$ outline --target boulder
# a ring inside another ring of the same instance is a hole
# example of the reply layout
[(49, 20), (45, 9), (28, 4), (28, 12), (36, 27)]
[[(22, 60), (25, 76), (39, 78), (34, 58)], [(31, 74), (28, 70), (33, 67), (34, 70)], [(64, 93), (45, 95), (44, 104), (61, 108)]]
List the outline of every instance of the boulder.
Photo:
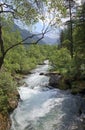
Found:
[(38, 75), (45, 75), (43, 72)]
[(50, 76), (49, 81), (49, 85), (56, 88), (58, 87), (62, 78), (61, 74), (57, 73), (50, 73), (49, 76)]

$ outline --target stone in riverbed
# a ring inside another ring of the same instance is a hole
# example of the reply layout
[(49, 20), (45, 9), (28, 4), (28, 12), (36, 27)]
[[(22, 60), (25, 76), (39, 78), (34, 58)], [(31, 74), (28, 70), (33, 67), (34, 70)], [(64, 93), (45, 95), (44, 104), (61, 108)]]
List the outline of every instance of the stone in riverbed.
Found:
[(45, 75), (42, 71), (39, 75)]
[(56, 88), (58, 87), (62, 78), (61, 74), (59, 73), (49, 73), (50, 78), (49, 79), (49, 85)]

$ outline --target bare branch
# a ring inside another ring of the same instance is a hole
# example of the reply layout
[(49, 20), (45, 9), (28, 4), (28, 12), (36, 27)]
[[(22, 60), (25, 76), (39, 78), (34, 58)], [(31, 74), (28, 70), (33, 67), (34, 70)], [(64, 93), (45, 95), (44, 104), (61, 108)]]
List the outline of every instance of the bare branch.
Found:
[[(4, 52), (4, 58), (5, 56), (9, 50), (10, 50), (15, 47), (19, 45), (22, 45), (23, 42), (30, 38), (34, 38), (32, 37), (42, 35), (42, 37), (41, 37), (33, 44), (36, 44), (45, 37), (44, 36), (47, 32), (49, 32), (47, 29), (46, 27), (46, 29), (43, 33), (35, 34), (32, 35), (27, 37), (21, 41), (15, 44), (14, 44), (10, 47)], [(31, 44), (32, 44), (34, 43), (30, 43)], [(29, 44), (29, 43), (28, 43), (28, 44)]]
[(35, 43), (36, 44), (44, 38), (44, 33), (42, 33), (42, 37), (38, 39)]
[[(25, 38), (25, 39), (17, 43), (12, 45), (12, 46), (5, 50), (7, 51), (4, 52), (4, 57), (6, 55), (8, 51), (17, 46), (20, 45), (25, 41), (30, 38), (33, 38), (35, 36), (42, 35), (42, 33), (38, 34), (34, 34)], [(38, 44), (39, 41), (41, 40), (37, 41)]]
[(16, 19), (16, 17), (17, 19), (16, 14), (20, 16), (21, 15), (23, 15), (21, 13), (16, 10), (18, 9), (14, 9), (13, 6), (5, 3), (0, 3), (0, 9), (1, 7), (0, 14), (5, 13), (10, 13), (14, 16), (12, 17)]

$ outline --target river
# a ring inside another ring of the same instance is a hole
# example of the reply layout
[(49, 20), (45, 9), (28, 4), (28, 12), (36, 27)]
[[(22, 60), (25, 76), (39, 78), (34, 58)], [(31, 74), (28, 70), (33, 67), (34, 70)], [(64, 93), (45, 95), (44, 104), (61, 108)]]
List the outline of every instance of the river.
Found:
[(25, 81), (27, 85), (26, 88), (24, 85), (20, 87), (18, 91), (19, 91), (21, 99), (18, 105), (18, 106), (10, 116), (12, 121), (12, 126), (10, 130), (85, 130), (83, 126), (82, 120), (79, 116), (79, 108), (80, 110), (82, 100), (80, 96), (77, 96), (71, 95), (69, 91), (64, 91), (57, 89), (52, 89), (48, 87), (49, 77), (42, 75), (39, 74), (42, 73), (46, 73), (49, 71), (49, 67), (50, 67), (46, 61), (45, 65), (38, 65), (36, 69), (32, 71), (32, 74), (28, 75), (27, 78), (24, 79), (24, 83)]

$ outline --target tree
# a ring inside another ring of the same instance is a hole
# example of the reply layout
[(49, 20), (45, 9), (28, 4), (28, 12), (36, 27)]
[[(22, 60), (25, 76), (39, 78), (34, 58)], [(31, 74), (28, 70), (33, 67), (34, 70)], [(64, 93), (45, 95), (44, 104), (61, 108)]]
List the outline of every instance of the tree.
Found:
[(74, 43), (75, 56), (74, 59), (75, 57), (75, 61), (77, 72), (77, 73), (81, 73), (83, 71), (84, 74), (85, 70), (85, 34), (84, 36), (85, 32), (85, 28), (84, 30), (85, 26), (85, 4), (84, 4), (80, 6), (77, 11), (76, 20), (76, 26), (74, 27), (73, 36), (74, 41), (75, 45)]
[[(72, 64), (73, 68), (73, 71), (74, 75), (79, 76), (85, 73), (85, 52), (84, 54), (85, 50), (85, 38), (84, 33), (85, 35), (85, 28), (84, 30), (85, 26), (85, 4), (84, 4), (80, 6), (77, 6), (77, 8), (75, 14), (75, 19), (72, 19), (72, 38), (74, 42), (73, 45), (73, 52), (74, 56), (72, 60), (73, 60), (73, 66)], [(70, 42), (70, 34), (69, 36), (70, 32), (70, 25), (68, 24), (67, 28), (63, 28), (65, 29), (61, 32), (61, 37), (62, 47), (66, 47), (69, 51), (70, 50), (69, 46)]]
[[(6, 44), (5, 46), (2, 36), (2, 29), (4, 25), (2, 24), (4, 23), (5, 24), (10, 21), (14, 22), (14, 19), (18, 19), (25, 22), (25, 23), (29, 25), (30, 24), (32, 24), (39, 20), (37, 19), (42, 19), (43, 23), (43, 25), (42, 32), (40, 34), (36, 34), (41, 36), (40, 37), (36, 42), (35, 40), (36, 45), (43, 37), (44, 39), (44, 35), (49, 31), (50, 31), (49, 27), (51, 26), (51, 29), (53, 25), (54, 26), (56, 22), (55, 22), (53, 17), (50, 21), (50, 23), (49, 21), (47, 26), (45, 23), (45, 19), (42, 9), (43, 11), (43, 2), (46, 3), (46, 0), (38, 1), (40, 0), (29, 1), (31, 0), (26, 1), (20, 0), (10, 0), (10, 3), (9, 0), (4, 0), (4, 1), (0, 3), (0, 16), (1, 14), (0, 19), (0, 68), (2, 67), (4, 60), (5, 57), (8, 51), (18, 45), (19, 45), (29, 38), (31, 38), (37, 35), (35, 34), (34, 34), (25, 38), (25, 39), (13, 44), (9, 45), (9, 46), (6, 50), (5, 48)], [(3, 21), (4, 18), (4, 22)]]
[[(67, 10), (67, 14), (69, 14), (69, 21), (66, 21), (67, 27), (68, 25), (69, 33), (69, 39), (70, 43), (69, 41), (70, 44), (69, 45), (71, 58), (73, 58), (74, 52), (73, 38), (73, 17), (75, 10), (74, 12), (72, 11), (77, 9), (74, 9), (76, 4), (74, 0), (65, 0), (65, 6)], [(68, 11), (69, 8), (69, 13)]]
[[(64, 47), (68, 49), (69, 51), (69, 53), (71, 49), (70, 45), (71, 43), (70, 39), (70, 35), (69, 31), (70, 33), (70, 28), (68, 24), (66, 28), (63, 28), (65, 29), (61, 31), (60, 39), (61, 43), (60, 42), (60, 47)], [(72, 53), (70, 53), (70, 54), (71, 54)]]
[(2, 36), (3, 20), (4, 19), (5, 19), (4, 22), (7, 22), (7, 18), (9, 21), (9, 18), (12, 22), (14, 19), (18, 19), (23, 20), (27, 23), (30, 24), (28, 23), (32, 23), (36, 21), (37, 19), (37, 9), (33, 7), (33, 3), (32, 2), (20, 0), (21, 1), (17, 0), (19, 1), (14, 0), (9, 2), (8, 0), (4, 0), (4, 1), (0, 3), (0, 68), (2, 67), (4, 60), (5, 56), (9, 50), (16, 46), (20, 44), (27, 39), (22, 40), (19, 42), (11, 45), (11, 47), (9, 44), (9, 48), (5, 49), (5, 47)]

